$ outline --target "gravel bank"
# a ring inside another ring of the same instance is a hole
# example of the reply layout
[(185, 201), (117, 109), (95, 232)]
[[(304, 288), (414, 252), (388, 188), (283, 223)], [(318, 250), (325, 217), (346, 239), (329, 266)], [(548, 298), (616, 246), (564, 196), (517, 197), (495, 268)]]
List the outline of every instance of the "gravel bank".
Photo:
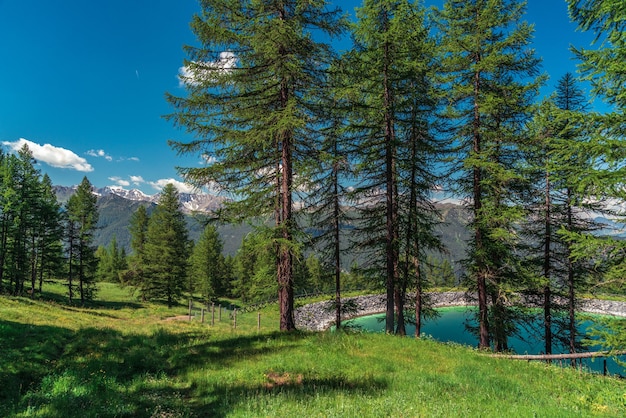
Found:
[[(295, 310), (295, 318), (296, 326), (300, 329), (319, 331), (325, 330), (334, 324), (335, 315), (334, 307), (327, 301), (306, 305)], [(354, 301), (357, 309), (353, 315), (344, 317), (345, 320), (355, 317), (364, 316), (384, 312), (386, 304), (385, 295), (370, 295), (343, 299), (346, 301)], [(580, 310), (584, 312), (626, 317), (626, 302), (595, 300), (581, 300)], [(465, 292), (442, 292), (429, 294), (435, 307), (458, 306), (468, 306), (476, 304)], [(528, 304), (537, 304), (538, 301), (529, 301)]]

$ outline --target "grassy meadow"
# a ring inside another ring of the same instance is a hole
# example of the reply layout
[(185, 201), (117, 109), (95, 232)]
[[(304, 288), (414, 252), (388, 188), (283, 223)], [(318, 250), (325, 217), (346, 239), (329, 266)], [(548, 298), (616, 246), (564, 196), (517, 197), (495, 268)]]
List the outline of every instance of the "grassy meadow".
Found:
[(103, 284), (97, 301), (84, 308), (68, 305), (61, 297), (63, 288), (53, 289), (40, 300), (0, 296), (0, 417), (405, 417), (435, 416), (448, 417), (551, 417), (626, 416), (626, 381), (543, 364), (492, 358), (469, 348), (426, 340), (362, 333), (278, 333), (278, 308), (270, 307), (260, 311), (262, 326), (258, 329), (258, 312), (237, 315), (237, 328), (226, 311), (212, 326), (210, 313), (201, 323), (199, 316), (188, 320), (186, 303), (172, 309), (158, 304), (139, 303), (124, 290), (110, 284)]

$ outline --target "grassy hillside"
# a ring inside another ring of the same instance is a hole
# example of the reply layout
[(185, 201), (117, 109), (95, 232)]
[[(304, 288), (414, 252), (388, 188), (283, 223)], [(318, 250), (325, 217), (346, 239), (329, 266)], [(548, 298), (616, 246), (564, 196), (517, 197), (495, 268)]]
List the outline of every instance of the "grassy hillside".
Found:
[(302, 416), (339, 417), (428, 416), (509, 417), (622, 416), (626, 413), (626, 382), (542, 364), (491, 358), (468, 348), (431, 341), (371, 334), (296, 333), (282, 334), (277, 332), (278, 316), (274, 307), (261, 311), (261, 328), (257, 329), (257, 313), (238, 315), (236, 329), (226, 313), (211, 326), (209, 314), (204, 322), (185, 319), (186, 305), (170, 310), (160, 305), (139, 303), (115, 286), (106, 284), (99, 294), (105, 301), (86, 308), (64, 305), (54, 293), (47, 295), (53, 302), (0, 296), (0, 416), (73, 417), (178, 417), (195, 416), (210, 417)]

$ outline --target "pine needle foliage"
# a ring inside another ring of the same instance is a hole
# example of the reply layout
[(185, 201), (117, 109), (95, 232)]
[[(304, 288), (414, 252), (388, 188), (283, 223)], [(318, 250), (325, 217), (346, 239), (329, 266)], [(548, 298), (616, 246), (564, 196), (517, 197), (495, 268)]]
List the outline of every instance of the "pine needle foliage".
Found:
[(533, 27), (524, 21), (525, 2), (513, 0), (448, 0), (438, 14), (437, 21), (442, 34), (443, 64), (448, 91), (449, 111), (447, 115), (454, 125), (453, 136), (458, 147), (459, 157), (456, 175), (459, 194), (467, 196), (473, 219), (471, 227), (473, 231), (466, 267), (467, 276), (478, 296), (480, 348), (489, 348), (492, 339), (496, 350), (506, 350), (512, 312), (505, 307), (525, 275), (515, 250), (519, 240), (514, 228), (524, 215), (520, 193), (524, 180), (517, 165), (521, 159), (520, 146), (524, 141), (524, 123), (530, 118), (533, 102), (544, 79), (539, 76), (539, 61), (529, 47), (532, 37)]
[(275, 228), (272, 238), (276, 256), (278, 291), (281, 309), (281, 330), (295, 329), (293, 318), (293, 260), (296, 244), (296, 223), (294, 217), (294, 196), (314, 159), (308, 158), (320, 127), (313, 119), (316, 100), (326, 90), (325, 71), (333, 55), (330, 45), (315, 40), (319, 35), (334, 36), (344, 31), (345, 23), (338, 9), (330, 9), (324, 0), (297, 1), (293, 0), (242, 1), (236, 0), (203, 0), (201, 4), (202, 11), (193, 18), (190, 26), (198, 39), (199, 47), (186, 47), (189, 58), (186, 62), (187, 73), (180, 77), (187, 90), (186, 97), (166, 96), (176, 111), (167, 118), (194, 136), (190, 142), (170, 141), (171, 146), (179, 153), (201, 155), (208, 161), (203, 167), (178, 168), (186, 180), (200, 187), (211, 185), (228, 190), (233, 197), (223, 214), (229, 218), (242, 220), (254, 217), (273, 217)]

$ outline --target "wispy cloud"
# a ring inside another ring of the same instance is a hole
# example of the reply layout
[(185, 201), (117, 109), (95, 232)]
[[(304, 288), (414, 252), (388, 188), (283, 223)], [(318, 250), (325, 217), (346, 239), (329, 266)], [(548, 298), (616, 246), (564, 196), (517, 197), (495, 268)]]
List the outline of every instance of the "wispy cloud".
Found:
[(199, 163), (201, 165), (211, 165), (217, 162), (217, 161), (216, 157), (206, 153), (201, 155), (201, 159)]
[(103, 150), (102, 149), (98, 150), (92, 150), (94, 149), (87, 151), (86, 154), (90, 156), (103, 158), (107, 160), (107, 161), (111, 161), (114, 159)]
[(208, 81), (214, 79), (216, 75), (227, 73), (236, 67), (237, 59), (234, 53), (230, 51), (220, 52), (219, 58), (217, 60), (210, 62), (192, 62), (188, 65), (179, 68), (179, 75), (178, 73), (179, 84), (181, 87), (190, 86), (196, 86), (204, 81)]
[(70, 169), (82, 172), (91, 172), (95, 169), (83, 158), (71, 151), (66, 149), (48, 144), (41, 145), (25, 139), (21, 138), (17, 141), (12, 142), (6, 141), (2, 142), (3, 145), (9, 147), (12, 151), (16, 152), (21, 149), (26, 144), (37, 161), (42, 162), (50, 166), (57, 168)]
[(142, 176), (132, 176), (131, 174), (130, 179), (130, 181), (135, 185), (139, 185), (145, 183), (145, 181)]
[(154, 182), (146, 182), (150, 185), (156, 190), (161, 191), (167, 184), (171, 184), (181, 193), (197, 193), (200, 191), (192, 185), (171, 178), (169, 179), (160, 179)]
[(124, 187), (126, 187), (130, 186), (130, 181), (122, 179), (122, 178), (115, 176), (111, 177), (109, 177), (109, 180), (113, 181), (116, 185)]

